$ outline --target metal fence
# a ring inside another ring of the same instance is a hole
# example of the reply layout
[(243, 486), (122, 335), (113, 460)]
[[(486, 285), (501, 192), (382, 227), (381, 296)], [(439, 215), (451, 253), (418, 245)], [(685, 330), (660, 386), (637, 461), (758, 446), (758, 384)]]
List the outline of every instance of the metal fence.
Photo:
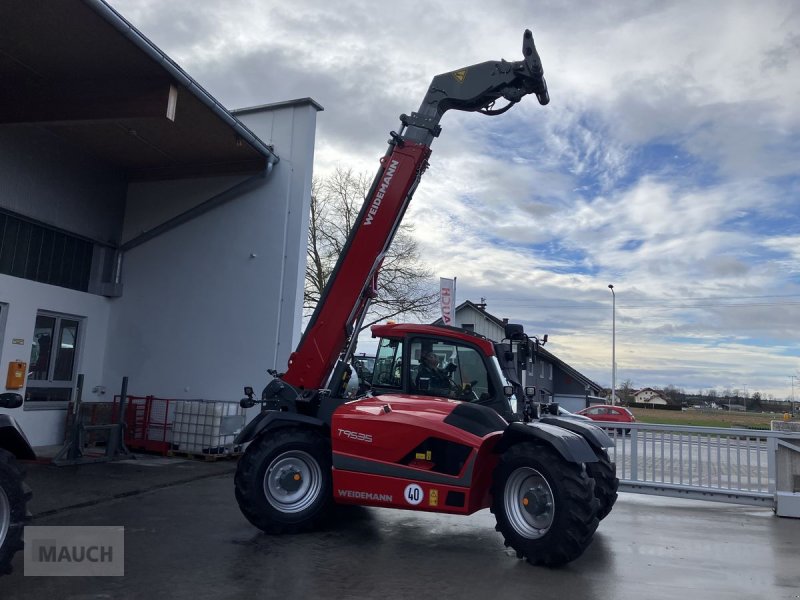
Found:
[(774, 507), (776, 499), (776, 458), (779, 439), (800, 439), (800, 434), (782, 432), (664, 425), (603, 423), (615, 443), (608, 453), (616, 465), (622, 491)]

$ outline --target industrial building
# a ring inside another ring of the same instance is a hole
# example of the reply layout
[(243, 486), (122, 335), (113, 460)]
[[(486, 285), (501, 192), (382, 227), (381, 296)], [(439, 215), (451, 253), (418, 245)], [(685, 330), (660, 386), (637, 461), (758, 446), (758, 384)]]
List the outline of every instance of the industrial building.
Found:
[(35, 0), (3, 4), (0, 43), (0, 296), (0, 363), (5, 374), (3, 391), (18, 391), (25, 397), (24, 407), (10, 411), (36, 447), (63, 441), (66, 407), (75, 398), (77, 375), (84, 374), (83, 400), (109, 400), (118, 393), (123, 375), (129, 377), (129, 393), (174, 398), (239, 399), (243, 385), (264, 383), (267, 369), (284, 365), (301, 332), (302, 290), (316, 120), (320, 106), (310, 98), (229, 111), (111, 7), (100, 0), (53, 2)]

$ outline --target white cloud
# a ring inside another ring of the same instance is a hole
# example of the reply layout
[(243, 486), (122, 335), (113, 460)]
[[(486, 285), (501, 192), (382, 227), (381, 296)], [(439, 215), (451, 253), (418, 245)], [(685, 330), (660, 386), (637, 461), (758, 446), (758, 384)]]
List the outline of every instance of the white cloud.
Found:
[(509, 0), (497, 2), (402, 3), (379, 9), (367, 2), (229, 0), (225, 2), (111, 0), (112, 4), (226, 105), (235, 108), (309, 95), (326, 107), (318, 119), (315, 173), (323, 175), (339, 165), (372, 173), (400, 114), (415, 111), (433, 75), (484, 60), (520, 58), (522, 29), (531, 27), (542, 57), (553, 101), (545, 108), (528, 98), (505, 115), (489, 119), (473, 114), (447, 114), (427, 172), (408, 213), (427, 259), (440, 275), (458, 275), (462, 298), (487, 296), (490, 310), (554, 333), (553, 349), (601, 382), (608, 383), (609, 282), (616, 285), (622, 373), (640, 384), (737, 385), (786, 396), (788, 377), (800, 367), (799, 331), (800, 213), (797, 202), (800, 135), (800, 13), (794, 1), (738, 1), (603, 3)]

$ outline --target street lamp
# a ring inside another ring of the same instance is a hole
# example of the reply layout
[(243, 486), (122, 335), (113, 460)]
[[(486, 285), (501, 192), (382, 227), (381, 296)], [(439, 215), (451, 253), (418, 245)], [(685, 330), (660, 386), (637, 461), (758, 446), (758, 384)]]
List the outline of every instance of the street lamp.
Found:
[(611, 291), (612, 295), (612, 379), (611, 400), (611, 404), (615, 405), (616, 375), (615, 348), (615, 293), (613, 284), (609, 284), (608, 287)]

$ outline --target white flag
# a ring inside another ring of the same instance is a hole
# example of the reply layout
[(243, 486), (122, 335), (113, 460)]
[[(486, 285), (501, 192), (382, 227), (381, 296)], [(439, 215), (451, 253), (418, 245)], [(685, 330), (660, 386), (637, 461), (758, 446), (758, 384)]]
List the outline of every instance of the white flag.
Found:
[(441, 312), (443, 324), (449, 326), (454, 326), (455, 310), (455, 279), (440, 278), (440, 296)]

